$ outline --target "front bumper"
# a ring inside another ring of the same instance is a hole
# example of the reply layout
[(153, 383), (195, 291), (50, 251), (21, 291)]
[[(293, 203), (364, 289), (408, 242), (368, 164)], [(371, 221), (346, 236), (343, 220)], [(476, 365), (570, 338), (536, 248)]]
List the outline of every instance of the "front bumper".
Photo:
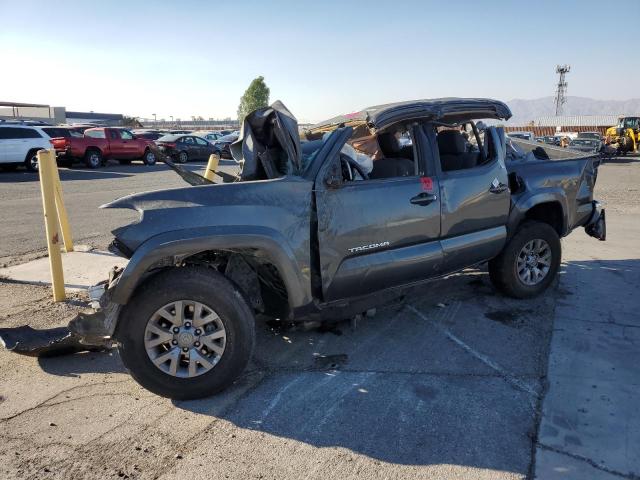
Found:
[(587, 234), (602, 241), (606, 241), (606, 225), (605, 210), (598, 201), (592, 201), (593, 209), (591, 216), (585, 226), (585, 230)]
[(111, 296), (123, 269), (114, 267), (110, 272), (108, 280), (89, 289), (89, 294), (94, 312), (87, 314), (79, 314), (69, 322), (68, 327), (71, 332), (82, 338), (85, 343), (93, 343), (113, 336), (117, 322), (122, 306), (112, 301)]

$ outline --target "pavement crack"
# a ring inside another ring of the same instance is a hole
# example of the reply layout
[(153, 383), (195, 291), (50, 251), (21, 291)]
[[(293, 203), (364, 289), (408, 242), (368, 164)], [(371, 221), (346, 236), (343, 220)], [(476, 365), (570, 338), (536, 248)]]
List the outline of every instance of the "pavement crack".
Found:
[[(33, 406), (9, 416), (0, 419), (0, 424), (5, 423), (27, 413), (52, 405), (51, 402), (61, 395), (66, 394), (78, 389), (84, 388), (88, 388), (100, 385), (108, 385), (129, 382), (128, 378), (127, 380), (118, 380), (116, 381), (77, 385), (63, 390), (37, 404)], [(52, 404), (55, 405), (58, 403), (65, 403), (64, 402), (58, 402)]]
[(625, 473), (606, 467), (589, 458), (579, 455), (567, 452), (563, 450), (537, 442), (536, 444), (539, 448), (572, 458), (573, 459), (584, 462), (596, 469), (618, 477), (630, 480), (640, 480), (640, 475), (636, 475), (634, 472)]

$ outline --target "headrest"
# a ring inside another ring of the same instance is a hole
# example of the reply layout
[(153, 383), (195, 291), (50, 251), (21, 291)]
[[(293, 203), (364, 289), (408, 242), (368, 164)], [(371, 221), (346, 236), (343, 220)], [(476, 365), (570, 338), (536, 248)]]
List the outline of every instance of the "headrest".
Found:
[(377, 135), (377, 139), (381, 150), (385, 157), (395, 157), (397, 153), (401, 151), (401, 147), (398, 141), (395, 136), (395, 132), (386, 132)]
[(440, 155), (451, 155), (462, 154), (466, 152), (466, 142), (461, 132), (454, 130), (443, 130), (437, 134), (437, 141)]

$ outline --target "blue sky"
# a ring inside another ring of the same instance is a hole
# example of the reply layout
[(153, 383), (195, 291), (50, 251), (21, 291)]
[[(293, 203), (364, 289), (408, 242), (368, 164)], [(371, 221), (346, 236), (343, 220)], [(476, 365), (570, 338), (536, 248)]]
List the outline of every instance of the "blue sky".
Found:
[(636, 86), (640, 77), (640, 62), (628, 53), (636, 50), (640, 23), (640, 0), (617, 2), (614, 10), (601, 1), (394, 1), (231, 1), (223, 2), (184, 0), (179, 2), (141, 1), (32, 1), (0, 0), (0, 100), (62, 105), (70, 109), (121, 113), (144, 117), (189, 118), (192, 114), (218, 118), (235, 117), (239, 98), (253, 77), (263, 75), (271, 90), (271, 100), (281, 99), (301, 121), (316, 121), (369, 105), (407, 99), (449, 96), (486, 96), (505, 100), (546, 96), (554, 94), (555, 66), (559, 63), (571, 64), (568, 94), (603, 99), (624, 99), (638, 96)]

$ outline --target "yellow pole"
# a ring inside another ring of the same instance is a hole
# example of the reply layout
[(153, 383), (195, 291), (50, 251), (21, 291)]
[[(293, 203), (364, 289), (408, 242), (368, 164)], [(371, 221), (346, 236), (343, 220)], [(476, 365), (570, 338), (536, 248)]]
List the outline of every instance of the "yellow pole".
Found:
[(55, 153), (51, 150), (42, 150), (37, 153), (45, 222), (50, 268), (52, 281), (53, 297), (55, 302), (61, 301), (65, 299), (65, 294), (64, 281), (60, 248), (60, 241), (58, 229), (59, 223), (55, 202), (55, 190), (52, 170), (55, 164)]
[(64, 200), (63, 193), (55, 156), (55, 150), (53, 156), (52, 174), (55, 193), (55, 202), (60, 224), (65, 250), (66, 252), (70, 252), (74, 250), (72, 235)]
[(211, 154), (209, 158), (204, 177), (212, 182), (215, 173), (218, 167), (220, 156), (216, 154)]

